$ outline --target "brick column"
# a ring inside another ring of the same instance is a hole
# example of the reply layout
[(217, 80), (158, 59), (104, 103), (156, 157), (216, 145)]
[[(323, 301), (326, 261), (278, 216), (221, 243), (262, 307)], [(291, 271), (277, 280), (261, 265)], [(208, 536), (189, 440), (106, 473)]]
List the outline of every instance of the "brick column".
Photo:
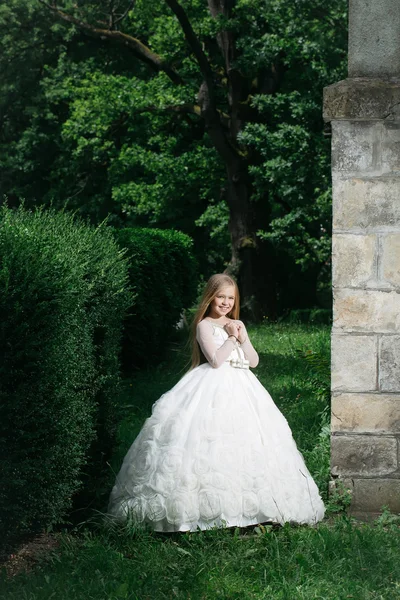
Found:
[(400, 1), (394, 0), (350, 0), (349, 79), (324, 89), (324, 119), (332, 122), (333, 240), (333, 273), (334, 319), (332, 334), (332, 406), (331, 471), (333, 480), (340, 478), (353, 493), (351, 512), (361, 517), (377, 514), (383, 505), (388, 505), (393, 512), (400, 512)]

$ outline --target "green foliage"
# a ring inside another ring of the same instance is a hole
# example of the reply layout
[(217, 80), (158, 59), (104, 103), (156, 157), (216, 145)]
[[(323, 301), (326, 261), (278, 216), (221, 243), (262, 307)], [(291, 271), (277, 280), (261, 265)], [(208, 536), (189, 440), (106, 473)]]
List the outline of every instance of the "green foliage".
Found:
[(45, 180), (51, 164), (58, 151), (58, 141), (59, 123), (65, 118), (68, 107), (64, 104), (59, 110), (46, 98), (42, 82), (46, 69), (57, 64), (59, 53), (64, 51), (66, 42), (65, 30), (54, 21), (48, 11), (35, 0), (11, 0), (0, 5), (0, 71), (1, 75), (0, 112), (1, 131), (0, 144), (0, 167), (1, 171), (0, 198), (6, 191), (9, 196), (11, 204), (18, 203), (22, 197), (26, 197), (27, 203), (33, 204), (40, 201), (46, 190)]
[(298, 352), (302, 358), (304, 358), (312, 374), (318, 377), (322, 385), (325, 389), (328, 396), (330, 392), (330, 356), (320, 352), (316, 352), (311, 350), (298, 350)]
[(145, 365), (162, 357), (181, 317), (183, 309), (189, 307), (196, 297), (197, 283), (197, 270), (193, 252), (193, 242), (188, 236), (177, 231), (139, 228), (114, 229), (115, 238), (120, 246), (126, 250), (126, 256), (129, 261), (129, 276), (135, 299), (124, 324), (123, 363), (128, 372), (137, 367)]
[[(288, 280), (282, 284), (296, 297), (296, 306), (310, 306), (316, 302), (329, 303), (324, 297), (330, 286), (331, 221), (330, 158), (330, 139), (323, 136), (322, 107), (322, 87), (346, 77), (346, 19), (347, 3), (341, 0), (334, 2), (312, 0), (280, 1), (259, 1), (260, 17), (256, 19), (248, 7), (248, 0), (239, 3), (240, 16), (247, 21), (246, 33), (239, 42), (243, 50), (241, 65), (251, 66), (255, 77), (263, 62), (277, 64), (278, 56), (284, 73), (281, 85), (275, 94), (256, 93), (251, 98), (251, 104), (264, 118), (264, 122), (247, 124), (240, 138), (248, 150), (256, 153), (258, 159), (249, 169), (255, 184), (254, 200), (261, 202), (268, 193), (270, 205), (269, 222), (259, 223), (258, 236), (263, 240), (270, 241), (279, 253), (288, 258), (284, 268), (292, 273), (294, 287)], [(314, 288), (316, 297), (308, 297), (304, 305), (298, 292), (299, 286)], [(304, 273), (312, 277), (304, 284)]]
[(327, 514), (344, 513), (347, 511), (351, 504), (352, 498), (352, 490), (346, 487), (343, 481), (337, 478), (334, 482), (334, 486), (329, 495), (329, 502), (327, 505)]
[[(313, 391), (314, 398), (318, 400), (322, 406), (318, 414), (321, 424), (321, 428), (314, 446), (310, 449), (305, 451), (305, 456), (307, 464), (324, 498), (328, 499), (328, 484), (330, 476), (330, 442), (331, 438), (330, 421), (330, 387), (331, 380), (330, 357), (329, 349), (317, 351), (309, 349), (306, 350), (298, 348), (297, 351), (298, 356), (306, 363), (309, 376), (308, 384)], [(337, 505), (333, 506), (332, 499), (330, 496), (328, 501), (327, 510), (338, 510)]]
[(384, 505), (381, 510), (382, 510), (381, 514), (377, 517), (375, 521), (379, 526), (390, 529), (394, 527), (398, 527), (400, 524), (400, 515), (393, 513), (387, 505)]
[(105, 227), (91, 228), (77, 221), (69, 214), (41, 210), (30, 212), (21, 208), (15, 211), (2, 207), (0, 218), (0, 310), (2, 317), (0, 333), (0, 452), (2, 463), (0, 474), (0, 534), (3, 542), (57, 523), (71, 506), (71, 498), (82, 485), (82, 467), (89, 461), (87, 471), (101, 475), (101, 460), (108, 455), (115, 433), (115, 396), (119, 375), (117, 356), (120, 344), (122, 317), (129, 301), (127, 293), (127, 267), (112, 237)]
[[(1, 194), (6, 193), (14, 205), (24, 196), (29, 207), (41, 202), (58, 207), (68, 206), (98, 224), (110, 213), (110, 223), (117, 227), (147, 226), (179, 229), (194, 238), (194, 251), (204, 276), (221, 269), (230, 259), (226, 175), (224, 166), (198, 114), (183, 109), (195, 106), (203, 78), (178, 23), (164, 0), (138, 0), (120, 26), (125, 33), (135, 36), (175, 68), (185, 83), (177, 86), (163, 72), (153, 72), (123, 47), (110, 46), (84, 35), (78, 28), (62, 25), (36, 0), (11, 0), (0, 8), (0, 71), (0, 116), (4, 125), (0, 142)], [(219, 32), (226, 30), (234, 34), (236, 49), (235, 67), (243, 82), (243, 128), (236, 143), (248, 162), (254, 211), (262, 208), (262, 218), (257, 220), (258, 238), (273, 245), (277, 264), (275, 275), (280, 308), (315, 305), (330, 283), (330, 213), (329, 140), (322, 135), (322, 88), (345, 77), (346, 34), (346, 0), (237, 0), (232, 19), (212, 18), (205, 2), (186, 0), (182, 3), (214, 71), (218, 107), (222, 114), (230, 109), (224, 62), (215, 40)], [(58, 4), (91, 24), (104, 19), (109, 6), (97, 0), (80, 5), (67, 0)], [(119, 15), (129, 6), (127, 1), (119, 3)], [(302, 296), (296, 291), (302, 285)]]

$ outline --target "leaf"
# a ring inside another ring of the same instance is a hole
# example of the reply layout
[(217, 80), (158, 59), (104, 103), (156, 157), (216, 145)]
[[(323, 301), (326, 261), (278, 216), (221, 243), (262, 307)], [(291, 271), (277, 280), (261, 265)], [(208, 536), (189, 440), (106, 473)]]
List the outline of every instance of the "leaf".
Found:
[(183, 548), (179, 546), (177, 547), (177, 551), (184, 555), (188, 555), (188, 556), (192, 557), (192, 554), (187, 550), (186, 550)]

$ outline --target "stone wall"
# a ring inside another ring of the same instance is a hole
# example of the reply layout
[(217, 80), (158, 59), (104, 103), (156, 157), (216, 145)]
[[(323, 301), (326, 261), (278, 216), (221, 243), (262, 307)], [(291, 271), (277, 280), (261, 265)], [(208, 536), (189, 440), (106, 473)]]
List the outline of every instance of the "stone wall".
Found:
[(396, 0), (350, 0), (349, 5), (349, 77), (356, 77), (364, 76), (380, 78), (387, 76), (399, 76), (400, 52), (399, 33), (400, 13), (400, 2)]
[(361, 516), (375, 514), (386, 504), (395, 512), (400, 512), (400, 80), (355, 77), (326, 88), (324, 100), (324, 118), (332, 123), (333, 239), (333, 274), (334, 318), (332, 334), (332, 425), (331, 470), (333, 479), (340, 478), (353, 493), (351, 511)]

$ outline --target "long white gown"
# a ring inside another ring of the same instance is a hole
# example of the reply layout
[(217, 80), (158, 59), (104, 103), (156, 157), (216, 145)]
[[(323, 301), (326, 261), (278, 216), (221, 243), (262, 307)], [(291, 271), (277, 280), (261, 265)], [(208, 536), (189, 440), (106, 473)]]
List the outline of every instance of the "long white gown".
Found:
[[(294, 441), (288, 423), (256, 376), (249, 370), (244, 351), (239, 346), (231, 350), (227, 341), (228, 335), (223, 328), (203, 319), (201, 323), (215, 349), (225, 359), (218, 368), (211, 367), (212, 360), (186, 373), (179, 382), (153, 405), (152, 414), (147, 420), (125, 457), (110, 496), (108, 514), (123, 521), (129, 516), (139, 522), (148, 522), (155, 531), (164, 532), (183, 531), (228, 526), (244, 526), (267, 522), (281, 523), (290, 522), (314, 524), (323, 518), (325, 509), (317, 488)], [(206, 349), (200, 344), (206, 356), (210, 356), (210, 347)]]

